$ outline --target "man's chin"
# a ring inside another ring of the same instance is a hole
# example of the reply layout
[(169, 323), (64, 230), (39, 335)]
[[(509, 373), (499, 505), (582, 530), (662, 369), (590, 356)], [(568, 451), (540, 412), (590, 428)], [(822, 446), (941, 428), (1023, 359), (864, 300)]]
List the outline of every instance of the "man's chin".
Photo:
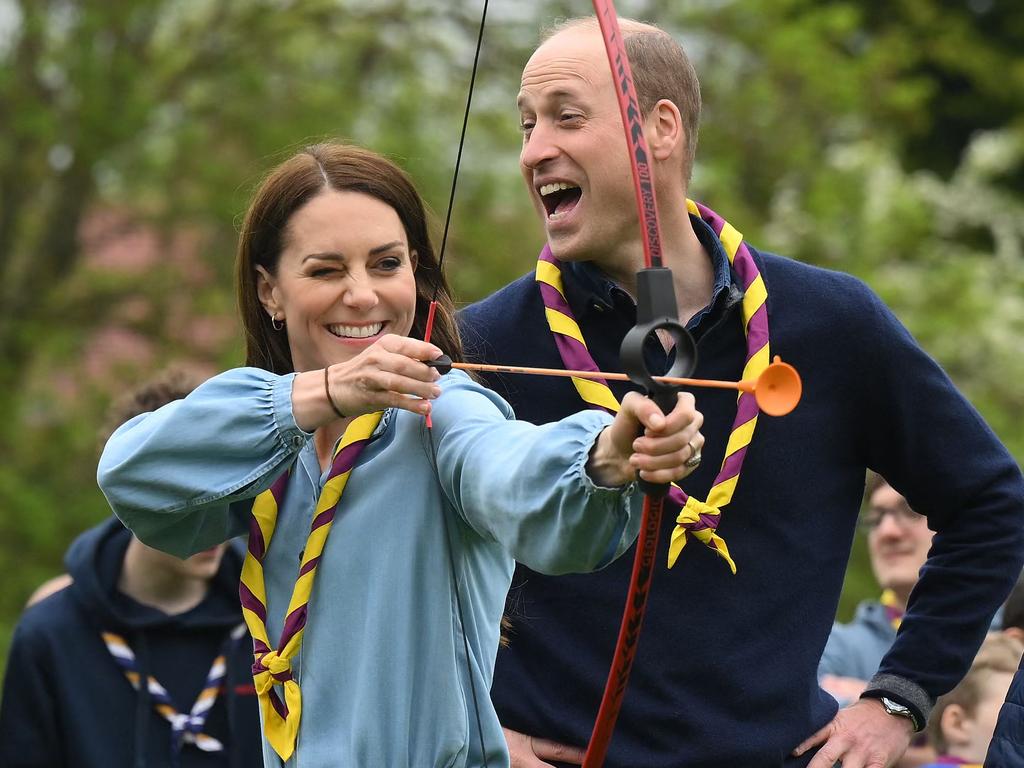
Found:
[(547, 233), (547, 243), (554, 257), (560, 261), (567, 262), (573, 262), (588, 261), (593, 259), (593, 254), (587, 249), (576, 235), (564, 235)]

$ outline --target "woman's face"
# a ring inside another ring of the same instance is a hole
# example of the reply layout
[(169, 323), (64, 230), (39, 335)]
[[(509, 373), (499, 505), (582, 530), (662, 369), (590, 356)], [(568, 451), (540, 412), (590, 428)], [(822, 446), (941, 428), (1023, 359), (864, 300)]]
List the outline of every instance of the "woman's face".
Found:
[(415, 318), (416, 288), (414, 277), (415, 257), (409, 250), (406, 233), (395, 209), (375, 198), (359, 192), (324, 190), (295, 212), (289, 219), (275, 276), (258, 267), (258, 293), (267, 312), (284, 321), (295, 371), (313, 370), (349, 360), (385, 334), (409, 335)]

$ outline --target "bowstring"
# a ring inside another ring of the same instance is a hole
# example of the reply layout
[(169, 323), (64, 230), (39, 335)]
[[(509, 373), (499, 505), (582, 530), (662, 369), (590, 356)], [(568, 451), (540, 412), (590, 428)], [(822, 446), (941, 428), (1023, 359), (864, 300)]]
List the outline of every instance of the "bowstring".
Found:
[[(443, 279), (443, 266), (466, 135), (487, 13), (489, 0), (484, 0), (463, 120), (438, 260), (433, 292), (424, 333), (424, 342), (430, 341), (436, 310), (437, 300)], [(489, 768), (488, 756), (476, 683), (473, 673), (461, 591), (456, 571), (453, 545), (448, 516), (442, 509), (445, 531), (445, 536), (450, 576), (452, 581), (463, 644), (471, 695), (479, 737), (483, 768)], [(454, 509), (444, 490), (439, 473), (436, 445), (432, 429), (432, 421), (428, 412), (425, 422), (435, 469), (435, 478), (442, 496)]]

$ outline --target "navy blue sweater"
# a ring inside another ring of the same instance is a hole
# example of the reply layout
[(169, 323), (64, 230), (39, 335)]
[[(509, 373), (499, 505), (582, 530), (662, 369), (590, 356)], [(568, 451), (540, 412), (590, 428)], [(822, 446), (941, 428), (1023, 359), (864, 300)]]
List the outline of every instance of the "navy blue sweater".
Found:
[[(880, 665), (885, 687), (923, 713), (964, 675), (997, 608), (1013, 584), (1024, 559), (1024, 483), (1019, 468), (988, 427), (885, 306), (863, 283), (849, 276), (754, 252), (769, 291), (770, 350), (800, 370), (804, 399), (793, 413), (782, 418), (760, 417), (733, 500), (723, 511), (720, 529), (739, 568), (735, 577), (713, 552), (692, 539), (672, 571), (663, 567), (675, 513), (665, 509), (659, 559), (634, 669), (606, 765), (627, 768), (751, 768), (805, 763), (786, 758), (795, 746), (834, 717), (838, 704), (817, 686), (816, 668), (835, 616), (868, 467), (881, 473), (937, 531), (930, 559), (912, 596), (899, 637)], [(513, 625), (510, 647), (499, 652), (492, 695), (503, 724), (521, 732), (582, 746), (588, 741), (610, 662), (632, 563), (628, 555), (597, 574), (548, 577), (518, 566), (508, 602)], [(562, 364), (545, 321), (539, 292), (530, 274), (460, 313), (468, 356), (488, 362), (556, 367)], [(698, 344), (697, 377), (737, 380), (746, 354), (739, 307), (721, 248), (705, 224), (693, 223), (720, 276), (712, 305), (690, 323)], [(599, 368), (617, 372), (619, 343), (636, 318), (632, 302), (588, 265), (570, 265), (565, 290)], [(512, 404), (519, 419), (547, 423), (584, 407), (569, 379), (503, 375), (487, 381)], [(735, 393), (700, 389), (696, 400), (705, 417), (703, 463), (683, 484), (684, 491), (704, 499), (721, 463), (735, 412)], [(620, 398), (626, 385), (612, 385)]]
[[(74, 583), (28, 608), (18, 623), (9, 655), (0, 706), (0, 766), (7, 768), (165, 768), (172, 765), (170, 724), (155, 711), (148, 696), (138, 695), (116, 664), (100, 636), (102, 629), (121, 634), (131, 646), (140, 668), (158, 679), (181, 711), (188, 711), (203, 687), (212, 662), (232, 629), (242, 620), (236, 591), (242, 563), (238, 553), (229, 547), (205, 600), (188, 612), (173, 617), (134, 601), (115, 590), (130, 533), (113, 517), (75, 540), (64, 560)], [(224, 689), (211, 709), (204, 732), (226, 744), (227, 752), (207, 753), (185, 744), (180, 755), (180, 768), (246, 768), (263, 764), (257, 703), (251, 675), (251, 641), (247, 632), (231, 646)]]

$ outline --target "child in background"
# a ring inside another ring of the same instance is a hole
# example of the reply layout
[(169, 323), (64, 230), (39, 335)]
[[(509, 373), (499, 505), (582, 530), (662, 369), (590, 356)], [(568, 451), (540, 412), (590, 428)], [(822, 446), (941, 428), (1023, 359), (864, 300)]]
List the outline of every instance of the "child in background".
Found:
[(992, 634), (986, 639), (966, 676), (952, 691), (938, 699), (928, 725), (929, 738), (939, 756), (936, 761), (925, 768), (936, 768), (953, 765), (981, 768), (994, 731), (999, 711), (1024, 652), (1024, 644), (1016, 638), (1006, 634)]

